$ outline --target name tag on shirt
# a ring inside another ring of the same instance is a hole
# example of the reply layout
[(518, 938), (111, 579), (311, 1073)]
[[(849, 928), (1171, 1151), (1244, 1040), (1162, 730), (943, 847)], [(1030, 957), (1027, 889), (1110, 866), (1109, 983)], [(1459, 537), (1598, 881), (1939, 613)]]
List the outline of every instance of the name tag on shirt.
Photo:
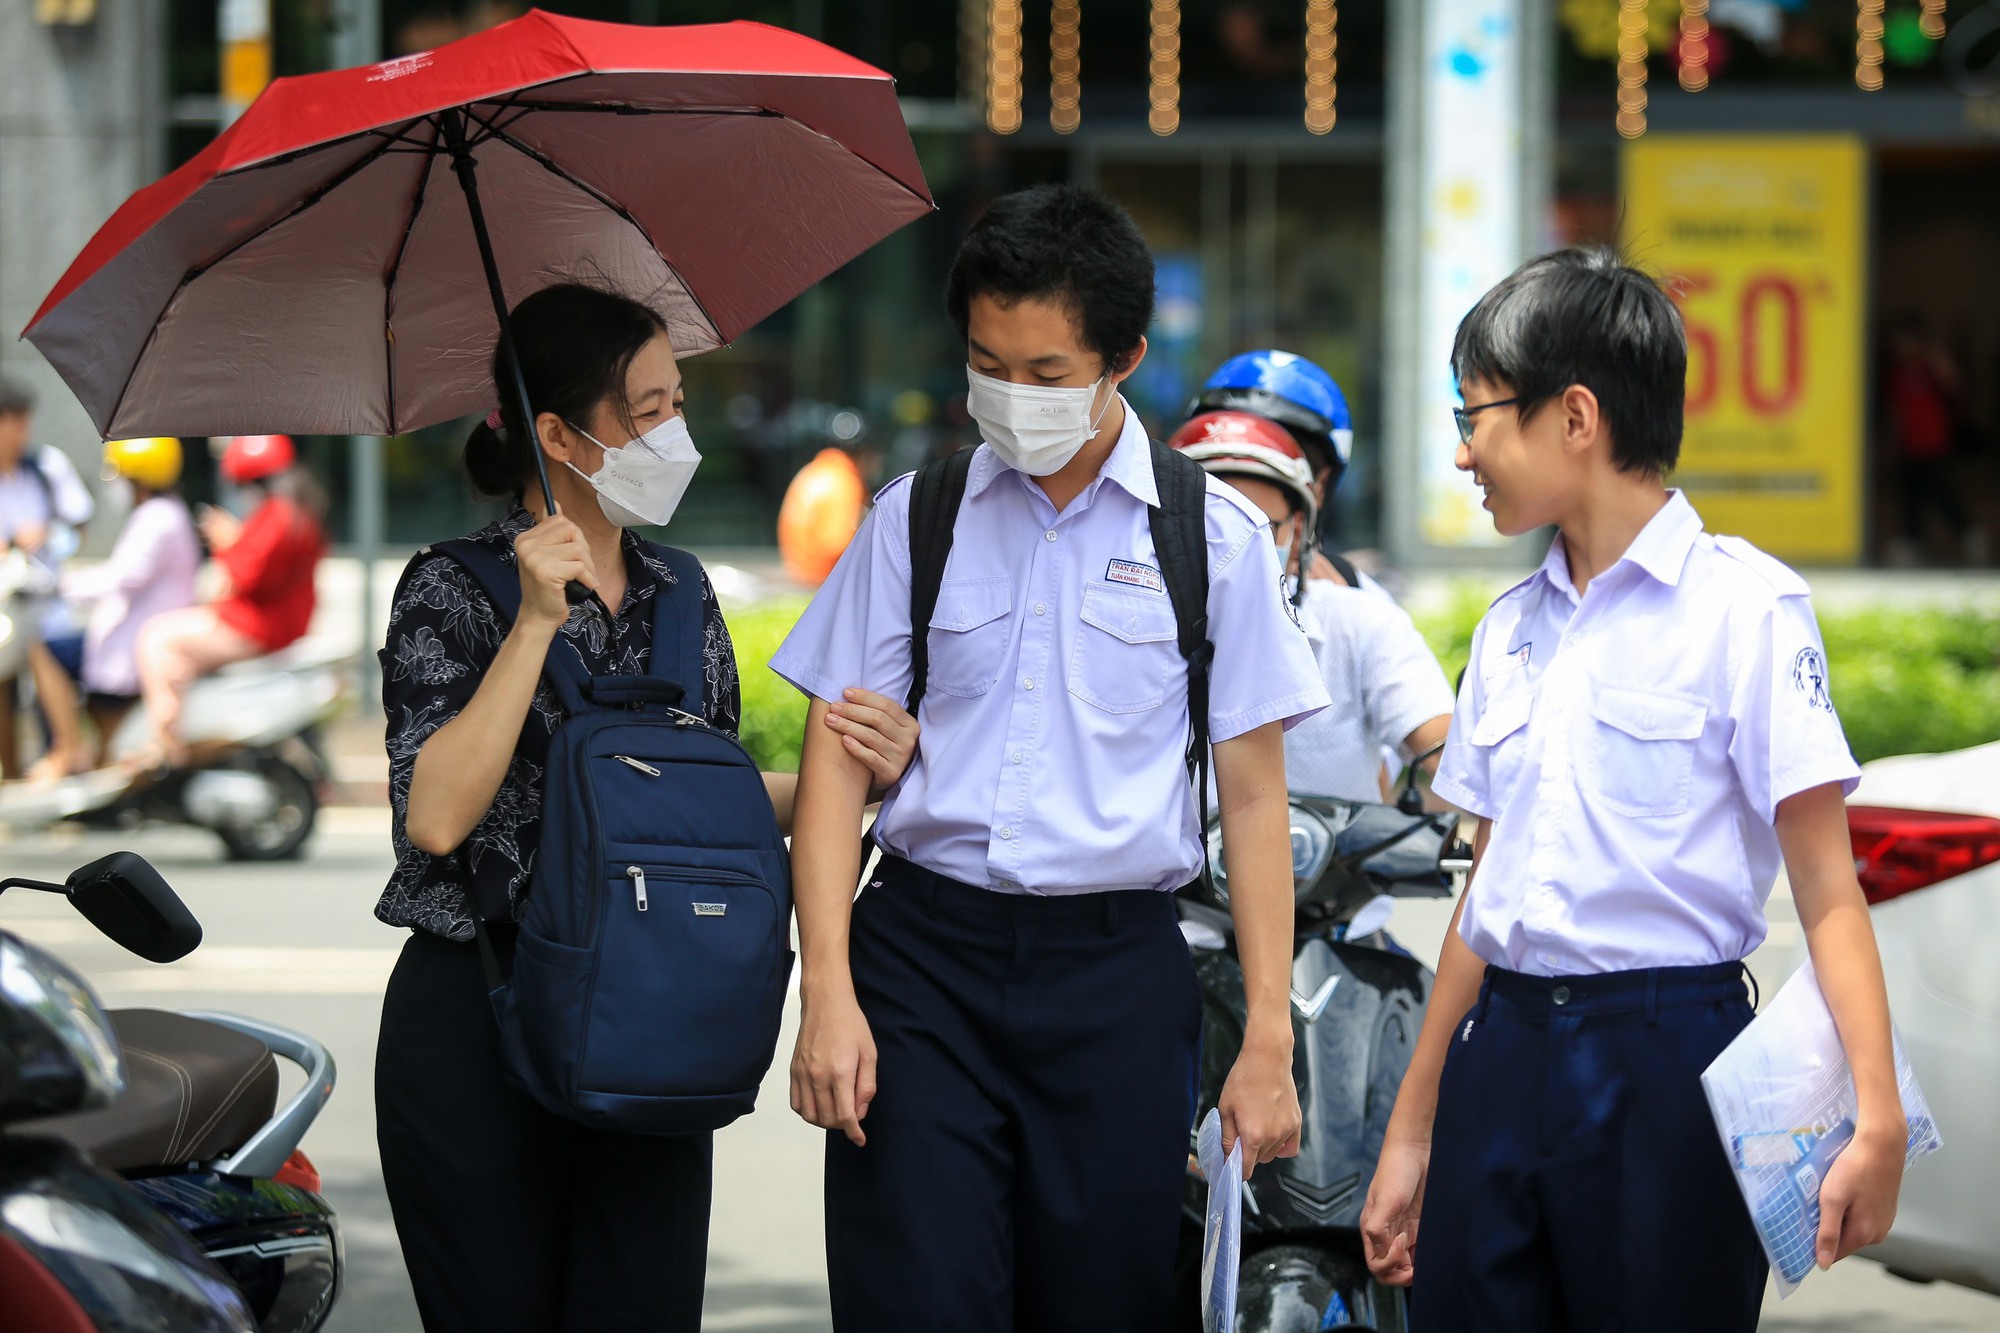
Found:
[(1524, 668), (1530, 663), (1533, 645), (1531, 640), (1509, 652), (1489, 660), (1482, 673), (1483, 679), (1489, 682)]
[(1105, 577), (1108, 582), (1130, 585), (1165, 594), (1166, 589), (1163, 577), (1159, 570), (1136, 562), (1119, 559), (1111, 559)]

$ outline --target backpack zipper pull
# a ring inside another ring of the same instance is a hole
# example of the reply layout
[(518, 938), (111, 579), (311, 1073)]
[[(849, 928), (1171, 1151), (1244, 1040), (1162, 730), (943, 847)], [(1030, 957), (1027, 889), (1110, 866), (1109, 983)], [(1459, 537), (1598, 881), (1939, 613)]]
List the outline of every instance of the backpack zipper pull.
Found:
[(648, 899), (644, 871), (640, 866), (627, 866), (626, 873), (633, 883), (637, 910), (642, 913), (648, 911)]
[(661, 770), (654, 766), (627, 755), (615, 754), (611, 758), (651, 777), (661, 777)]

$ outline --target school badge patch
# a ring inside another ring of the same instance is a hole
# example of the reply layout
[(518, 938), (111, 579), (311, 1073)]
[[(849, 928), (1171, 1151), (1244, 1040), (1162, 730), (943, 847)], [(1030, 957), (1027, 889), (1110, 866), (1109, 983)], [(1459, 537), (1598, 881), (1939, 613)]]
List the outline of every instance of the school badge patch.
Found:
[(1795, 687), (1806, 696), (1809, 707), (1830, 712), (1834, 711), (1827, 689), (1827, 668), (1823, 656), (1817, 648), (1808, 647), (1799, 651), (1794, 660), (1792, 676)]

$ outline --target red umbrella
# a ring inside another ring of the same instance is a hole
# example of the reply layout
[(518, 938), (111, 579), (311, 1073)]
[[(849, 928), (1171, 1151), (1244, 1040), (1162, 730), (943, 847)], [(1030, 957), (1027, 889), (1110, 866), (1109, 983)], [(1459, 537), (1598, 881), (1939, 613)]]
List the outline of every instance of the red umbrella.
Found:
[(380, 64), (277, 81), (196, 159), (130, 198), (86, 246), (24, 331), (63, 376), (105, 437), (261, 433), (392, 434), (492, 407), (491, 356), (511, 299), (565, 279), (611, 286), (659, 311), (681, 356), (724, 344), (884, 236), (933, 208), (888, 75), (808, 38), (752, 22), (653, 29), (531, 13), (437, 49)]

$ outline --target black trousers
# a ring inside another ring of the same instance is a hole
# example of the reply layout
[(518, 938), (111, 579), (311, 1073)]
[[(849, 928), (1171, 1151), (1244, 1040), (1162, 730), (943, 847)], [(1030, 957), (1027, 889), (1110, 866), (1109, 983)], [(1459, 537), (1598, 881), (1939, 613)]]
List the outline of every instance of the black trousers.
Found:
[(424, 1326), (431, 1333), (543, 1333), (590, 1330), (696, 1333), (700, 1326), (711, 1193), (711, 1135), (641, 1136), (593, 1130), (552, 1114), (504, 1080), (498, 1036), (476, 948), (414, 931), (392, 974), (385, 997), (376, 1066), (378, 1142), (388, 1196)]
[(849, 951), (855, 987), (878, 1050), (878, 1093), (864, 1122), (865, 1148), (831, 1131), (826, 1158), (826, 1232), (834, 1325), (842, 1333), (1064, 1333), (1157, 1333), (1166, 1327), (1196, 1086), (1201, 999), (1170, 895), (1145, 891), (1036, 899), (972, 888), (887, 857), (855, 905)]
[(1768, 1267), (1700, 1085), (1700, 1074), (1753, 1017), (1740, 964), (1732, 964), (1545, 979), (1489, 968), (1480, 1000), (1454, 1030), (1441, 1081), (1412, 1293), (1411, 1328), (1418, 1333), (1748, 1333), (1757, 1326)]

